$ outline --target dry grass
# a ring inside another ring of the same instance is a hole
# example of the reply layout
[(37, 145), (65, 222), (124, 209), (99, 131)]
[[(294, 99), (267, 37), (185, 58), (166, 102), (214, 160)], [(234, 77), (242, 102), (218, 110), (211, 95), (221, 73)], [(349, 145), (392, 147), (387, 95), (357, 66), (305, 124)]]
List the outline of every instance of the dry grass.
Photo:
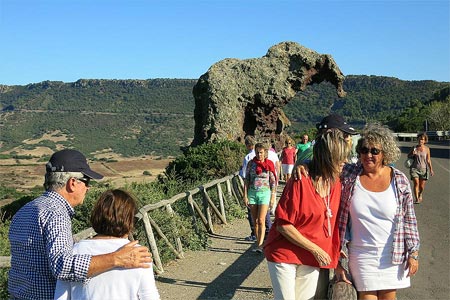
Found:
[[(162, 159), (159, 157), (145, 156), (130, 158), (125, 158), (112, 152), (110, 149), (106, 149), (92, 154), (97, 159), (103, 159), (89, 162), (91, 168), (105, 176), (104, 181), (110, 181), (115, 187), (120, 187), (127, 183), (136, 182), (146, 182), (153, 181), (158, 174), (162, 173), (172, 158)], [(53, 153), (52, 149), (45, 147), (37, 147), (31, 150), (28, 150), (21, 147), (18, 147), (9, 151), (0, 152), (3, 154), (10, 154), (13, 152), (19, 155), (32, 155), (33, 159), (0, 159), (0, 177), (3, 185), (21, 190), (26, 190), (38, 186), (42, 186), (45, 172), (45, 162), (40, 158), (47, 157)], [(24, 144), (31, 145), (36, 144), (40, 141), (45, 140), (50, 140), (56, 143), (64, 141), (68, 138), (57, 132), (45, 134), (45, 135), (38, 139), (22, 141)], [(152, 175), (143, 175), (144, 171)], [(56, 147), (60, 149), (63, 147)]]

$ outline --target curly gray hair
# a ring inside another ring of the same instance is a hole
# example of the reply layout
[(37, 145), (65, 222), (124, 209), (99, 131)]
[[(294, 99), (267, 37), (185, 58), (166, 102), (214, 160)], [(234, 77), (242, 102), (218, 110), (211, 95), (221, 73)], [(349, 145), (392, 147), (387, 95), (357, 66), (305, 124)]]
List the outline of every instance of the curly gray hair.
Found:
[(383, 165), (387, 165), (397, 161), (400, 157), (401, 152), (398, 146), (392, 131), (386, 126), (382, 125), (379, 123), (368, 123), (364, 128), (361, 133), (361, 137), (358, 141), (356, 148), (356, 151), (359, 155), (360, 149), (366, 145), (380, 145), (382, 149), (383, 153)]

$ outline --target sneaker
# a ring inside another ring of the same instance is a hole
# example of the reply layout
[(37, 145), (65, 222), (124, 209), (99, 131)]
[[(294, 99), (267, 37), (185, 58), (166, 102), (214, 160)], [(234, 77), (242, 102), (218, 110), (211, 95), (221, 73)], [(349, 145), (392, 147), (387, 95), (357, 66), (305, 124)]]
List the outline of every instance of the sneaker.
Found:
[(256, 247), (252, 248), (252, 252), (259, 253), (263, 253), (263, 248), (260, 246), (254, 246)]
[(252, 235), (245, 237), (245, 241), (256, 241), (256, 236)]

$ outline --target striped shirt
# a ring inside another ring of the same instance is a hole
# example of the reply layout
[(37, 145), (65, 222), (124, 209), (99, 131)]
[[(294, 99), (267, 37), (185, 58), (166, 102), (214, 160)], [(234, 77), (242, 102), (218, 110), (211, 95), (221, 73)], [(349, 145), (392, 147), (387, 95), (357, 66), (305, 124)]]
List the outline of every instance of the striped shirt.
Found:
[[(417, 222), (414, 210), (412, 194), (409, 182), (406, 176), (398, 169), (392, 168), (394, 172), (394, 179), (397, 207), (394, 220), (394, 232), (392, 250), (392, 264), (402, 264), (406, 258), (406, 253), (411, 253), (419, 250), (420, 242), (417, 226)], [(361, 174), (363, 169), (361, 164), (346, 164), (341, 175), (342, 191), (341, 202), (339, 216), (339, 225), (341, 241), (341, 248), (352, 239), (349, 235), (351, 223), (349, 212), (350, 204), (354, 191), (355, 183), (357, 176)]]
[(11, 268), (9, 273), (8, 286), (9, 293), (13, 299), (53, 299), (57, 279), (72, 281), (86, 281), (91, 255), (72, 255), (73, 244), (71, 220), (74, 214), (74, 210), (60, 194), (52, 191), (47, 191), (42, 195), (24, 206), (15, 214), (11, 223), (9, 234), (9, 238), (11, 246)]

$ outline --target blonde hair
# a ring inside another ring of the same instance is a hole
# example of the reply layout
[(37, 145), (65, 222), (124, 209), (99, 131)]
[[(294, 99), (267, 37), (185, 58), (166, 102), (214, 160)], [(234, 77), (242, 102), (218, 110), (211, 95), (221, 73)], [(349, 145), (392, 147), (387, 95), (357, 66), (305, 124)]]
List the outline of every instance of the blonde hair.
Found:
[(320, 177), (323, 180), (329, 180), (333, 182), (339, 177), (341, 170), (342, 164), (347, 160), (350, 149), (347, 142), (345, 141), (343, 132), (338, 129), (330, 129), (325, 132), (317, 135), (313, 149), (313, 158), (309, 165), (310, 174), (312, 179), (316, 182)]

